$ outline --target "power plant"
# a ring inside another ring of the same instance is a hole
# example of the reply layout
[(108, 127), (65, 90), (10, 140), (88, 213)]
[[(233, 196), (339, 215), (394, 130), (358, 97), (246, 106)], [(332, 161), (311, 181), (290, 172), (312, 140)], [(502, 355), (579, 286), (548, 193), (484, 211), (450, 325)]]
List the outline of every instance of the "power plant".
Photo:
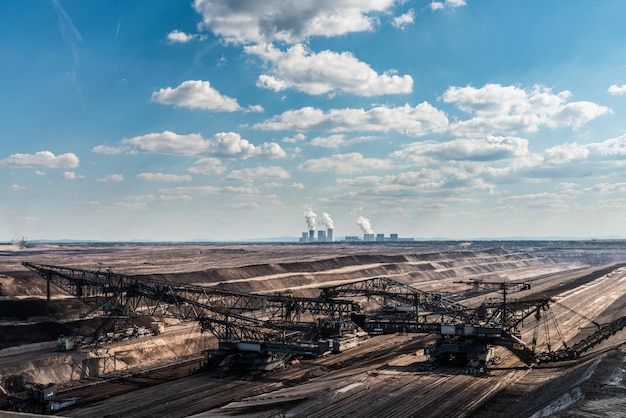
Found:
[[(308, 228), (308, 232), (303, 232), (299, 242), (330, 242), (334, 241), (334, 223), (328, 214), (324, 212), (321, 220), (317, 221), (317, 214), (308, 207), (304, 214)], [(317, 229), (317, 239), (315, 236), (315, 232)]]
[[(304, 213), (308, 231), (303, 232), (299, 241), (300, 243), (323, 242), (331, 242), (335, 241), (334, 234), (334, 223), (328, 214), (324, 212), (321, 220), (317, 221), (317, 214), (310, 209), (312, 208), (308, 208)], [(372, 229), (369, 219), (361, 216), (357, 219), (357, 223), (363, 232), (363, 237), (349, 235), (344, 237), (342, 241), (353, 242), (403, 242), (414, 241), (414, 238), (400, 238), (397, 233), (393, 233), (386, 237), (384, 233), (375, 234)]]

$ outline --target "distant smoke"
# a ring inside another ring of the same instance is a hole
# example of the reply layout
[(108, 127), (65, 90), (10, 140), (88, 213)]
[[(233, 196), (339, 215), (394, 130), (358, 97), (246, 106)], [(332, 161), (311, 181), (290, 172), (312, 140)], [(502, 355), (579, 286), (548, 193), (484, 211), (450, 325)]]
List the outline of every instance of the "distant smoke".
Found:
[(322, 215), (322, 219), (320, 223), (321, 226), (325, 226), (328, 229), (334, 229), (334, 223), (332, 219), (330, 218), (329, 214), (324, 212)]
[(309, 230), (315, 230), (316, 222), (317, 215), (313, 212), (311, 208), (307, 208), (307, 209), (304, 213), (307, 225)]
[(366, 234), (372, 234), (373, 232), (372, 228), (371, 227), (369, 219), (365, 218), (361, 216), (357, 219), (357, 223), (365, 235)]

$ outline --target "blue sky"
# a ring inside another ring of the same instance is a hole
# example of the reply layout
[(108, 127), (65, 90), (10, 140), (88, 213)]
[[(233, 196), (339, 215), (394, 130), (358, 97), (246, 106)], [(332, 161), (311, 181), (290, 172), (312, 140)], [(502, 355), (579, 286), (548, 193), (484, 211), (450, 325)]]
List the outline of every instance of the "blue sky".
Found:
[(594, 237), (626, 236), (626, 32), (622, 1), (526, 1), (292, 0), (234, 1), (105, 0), (89, 2), (74, 0), (12, 0), (0, 2), (0, 133), (0, 238), (124, 240), (231, 240), (300, 235), (310, 221), (323, 230), (332, 222), (336, 236), (397, 232), (401, 237), (469, 239), (479, 237)]

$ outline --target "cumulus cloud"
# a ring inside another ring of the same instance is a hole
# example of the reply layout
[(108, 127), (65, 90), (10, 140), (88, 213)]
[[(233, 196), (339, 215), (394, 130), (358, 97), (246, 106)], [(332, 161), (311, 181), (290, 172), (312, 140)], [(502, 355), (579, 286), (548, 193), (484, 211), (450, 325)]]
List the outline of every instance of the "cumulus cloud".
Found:
[(289, 143), (295, 143), (300, 142), (306, 140), (306, 135), (305, 135), (302, 133), (297, 133), (296, 135), (289, 137), (284, 137), (282, 140), (282, 142)]
[(202, 39), (204, 38), (196, 34), (188, 34), (184, 32), (178, 30), (174, 30), (167, 34), (167, 41), (174, 43), (186, 43), (195, 40)]
[(412, 194), (418, 192), (428, 192), (441, 188), (444, 182), (444, 178), (440, 172), (436, 170), (426, 168), (418, 171), (413, 171), (403, 172), (396, 174), (390, 174), (382, 176), (377, 176), (371, 175), (352, 178), (338, 179), (337, 183), (342, 186), (347, 187), (351, 190), (361, 190), (367, 193), (374, 194), (400, 194), (409, 192)]
[(298, 168), (303, 171), (314, 172), (332, 172), (340, 174), (352, 174), (372, 170), (382, 170), (391, 168), (391, 164), (389, 160), (373, 158), (365, 158), (361, 153), (349, 153), (347, 154), (339, 154), (318, 159), (310, 159), (299, 165)]
[(165, 131), (160, 133), (152, 133), (122, 140), (122, 145), (129, 146), (132, 152), (141, 152), (188, 156), (197, 155), (207, 151), (210, 142), (206, 140), (199, 134), (194, 134), (180, 135), (170, 131)]
[(270, 119), (255, 125), (254, 128), (265, 130), (280, 130), (342, 132), (359, 131), (387, 132), (392, 130), (403, 134), (414, 136), (421, 136), (431, 133), (444, 131), (448, 126), (448, 120), (446, 114), (425, 102), (413, 107), (407, 104), (399, 107), (377, 106), (368, 110), (353, 108), (323, 110), (311, 107), (305, 107), (300, 109), (287, 111)]
[(122, 174), (110, 174), (108, 175), (107, 175), (103, 178), (98, 179), (98, 181), (103, 182), (122, 182), (126, 180)]
[(40, 151), (33, 154), (14, 154), (4, 159), (0, 160), (0, 167), (29, 168), (75, 168), (79, 166), (79, 159), (74, 153), (68, 153), (55, 156), (51, 151)]
[(626, 84), (619, 86), (614, 84), (610, 86), (608, 90), (608, 93), (612, 95), (622, 95), (626, 93)]
[(446, 142), (437, 142), (429, 141), (413, 143), (406, 146), (402, 149), (391, 154), (393, 158), (416, 163), (421, 163), (428, 159), (435, 160), (476, 161), (492, 161), (522, 157), (528, 154), (528, 142), (526, 139), (514, 137), (502, 137), (490, 136), (483, 139), (459, 139)]
[(459, 7), (466, 6), (466, 1), (464, 0), (446, 0), (442, 2), (440, 1), (435, 1), (431, 2), (429, 6), (430, 6), (431, 10), (435, 10), (454, 9)]
[(563, 164), (575, 161), (586, 160), (590, 153), (589, 147), (573, 143), (567, 143), (545, 149), (542, 153), (542, 156), (545, 163), (552, 164)]
[(626, 192), (626, 183), (622, 182), (616, 183), (600, 183), (588, 188), (583, 190), (584, 193), (592, 193), (608, 194), (621, 193)]
[(258, 166), (260, 167), (249, 168), (241, 170), (234, 170), (225, 178), (228, 180), (237, 180), (247, 182), (253, 182), (253, 181), (271, 178), (274, 179), (290, 179), (291, 177), (290, 173), (284, 168), (275, 166), (271, 167), (266, 167)]
[(277, 92), (288, 89), (293, 89), (313, 95), (332, 93), (339, 91), (367, 97), (378, 95), (411, 93), (413, 85), (413, 79), (410, 75), (399, 76), (390, 71), (380, 75), (367, 64), (359, 60), (350, 52), (337, 53), (328, 50), (317, 53), (313, 53), (301, 44), (296, 44), (283, 53), (271, 47), (249, 47), (245, 50), (250, 53), (255, 53), (271, 61), (273, 67), (269, 73), (259, 76), (257, 86), (273, 90)]
[(453, 104), (461, 110), (470, 114), (473, 118), (451, 124), (449, 131), (452, 135), (463, 136), (493, 134), (513, 134), (521, 132), (535, 132), (541, 127), (553, 128), (564, 127), (571, 127), (575, 129), (600, 116), (611, 112), (610, 108), (586, 101), (567, 102), (572, 95), (569, 91), (564, 91), (554, 95), (548, 87), (538, 86), (526, 90), (516, 86), (502, 86), (498, 84), (488, 84), (481, 88), (476, 88), (471, 86), (461, 87), (451, 87), (441, 96), (444, 102)]
[(571, 205), (564, 201), (562, 195), (554, 193), (542, 192), (544, 193), (525, 194), (505, 197), (500, 200), (504, 203), (508, 203), (513, 202), (526, 208), (533, 209), (561, 210), (566, 209), (570, 209)]
[(600, 142), (586, 144), (585, 147), (591, 156), (599, 159), (610, 160), (623, 160), (626, 156), (626, 134)]
[(226, 187), (206, 186), (192, 186), (190, 187), (162, 188), (157, 191), (163, 196), (186, 196), (190, 197), (196, 195), (202, 196), (219, 195), (258, 195), (259, 193), (258, 189), (250, 186), (242, 187), (224, 186)]
[(61, 176), (63, 179), (72, 180), (85, 178), (85, 176), (81, 175), (77, 175), (75, 172), (71, 171), (65, 171)]
[(169, 131), (159, 133), (152, 133), (122, 140), (120, 148), (129, 153), (137, 153), (141, 152), (183, 156), (190, 156), (203, 155), (228, 158), (239, 158), (243, 159), (258, 156), (269, 158), (283, 158), (287, 155), (278, 143), (264, 143), (258, 146), (241, 137), (238, 133), (230, 132), (221, 132), (208, 139), (204, 138), (198, 133), (182, 135)]
[(259, 208), (261, 206), (255, 202), (240, 202), (238, 203), (234, 203), (227, 206), (229, 208), (241, 210), (255, 210)]
[(192, 177), (189, 175), (177, 175), (162, 173), (141, 173), (136, 176), (139, 179), (150, 181), (173, 182), (184, 182), (191, 181)]
[[(153, 102), (181, 107), (206, 110), (228, 112), (240, 111), (244, 110), (238, 103), (236, 99), (225, 96), (221, 94), (211, 86), (209, 81), (193, 80), (183, 81), (179, 86), (173, 88), (169, 87), (161, 89), (152, 93), (151, 100)], [(263, 108), (259, 105), (249, 106), (248, 110), (252, 112), (262, 112)]]
[(413, 8), (406, 13), (402, 15), (395, 17), (392, 21), (392, 26), (397, 27), (395, 28), (403, 29), (410, 25), (414, 23), (415, 15)]
[(337, 134), (338, 135), (333, 135), (326, 137), (316, 137), (311, 140), (311, 145), (328, 148), (337, 148), (341, 145), (345, 143), (345, 135)]
[(188, 170), (191, 174), (201, 174), (205, 175), (214, 174), (220, 174), (224, 173), (226, 169), (224, 165), (220, 159), (213, 157), (207, 157), (196, 161)]
[(316, 137), (311, 140), (310, 144), (314, 146), (328, 148), (336, 148), (347, 145), (360, 143), (373, 141), (379, 138), (375, 136), (360, 136), (349, 138), (342, 134), (336, 134), (325, 137)]
[(316, 36), (328, 37), (342, 35), (353, 32), (371, 31), (375, 28), (378, 14), (390, 11), (396, 0), (281, 0), (247, 1), (195, 0), (194, 5), (197, 12), (201, 14), (203, 19), (202, 26), (229, 42), (246, 44), (279, 41), (294, 43)]
[(92, 151), (95, 153), (114, 155), (119, 154), (125, 152), (127, 149), (124, 147), (114, 147), (103, 145), (99, 145), (94, 147), (93, 146)]

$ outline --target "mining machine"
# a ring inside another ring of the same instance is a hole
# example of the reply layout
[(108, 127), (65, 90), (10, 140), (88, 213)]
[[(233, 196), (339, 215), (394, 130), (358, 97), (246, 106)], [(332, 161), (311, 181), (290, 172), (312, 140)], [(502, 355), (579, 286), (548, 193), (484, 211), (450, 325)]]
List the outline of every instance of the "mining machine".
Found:
[(531, 283), (467, 281), (459, 281), (454, 283), (470, 284), (474, 290), (487, 289), (501, 292), (501, 298), (488, 298), (479, 306), (474, 308), (466, 306), (442, 294), (430, 293), (385, 277), (369, 279), (323, 288), (321, 298), (352, 298), (368, 308), (357, 314), (353, 314), (353, 320), (371, 335), (394, 333), (426, 333), (435, 335), (436, 339), (425, 346), (424, 352), (430, 359), (423, 367), (429, 370), (434, 362), (453, 362), (465, 365), (467, 373), (476, 373), (497, 359), (493, 356), (493, 346), (505, 347), (527, 365), (572, 359), (608, 338), (626, 326), (626, 316), (600, 327), (590, 336), (569, 348), (563, 341), (563, 347), (555, 351), (536, 352), (536, 336), (529, 345), (521, 339), (521, 328), (525, 320), (532, 317), (537, 321), (543, 318), (545, 313), (555, 301), (547, 296), (511, 300), (508, 293), (531, 290)]
[(169, 317), (185, 320), (195, 320), (200, 323), (202, 331), (209, 331), (217, 337), (219, 344), (217, 349), (207, 351), (208, 363), (215, 365), (230, 356), (232, 366), (248, 367), (263, 369), (274, 367), (290, 356), (316, 357), (327, 352), (340, 350), (345, 335), (358, 331), (350, 319), (350, 314), (359, 310), (359, 305), (351, 301), (295, 297), (291, 294), (261, 295), (233, 292), (216, 286), (208, 287), (157, 280), (142, 276), (133, 276), (115, 273), (110, 270), (96, 271), (60, 266), (36, 264), (24, 261), (24, 266), (35, 271), (48, 281), (48, 300), (51, 284), (56, 286), (84, 302), (88, 308), (81, 316), (96, 314), (103, 318), (102, 324), (96, 331), (96, 341), (103, 342), (115, 341), (110, 337), (103, 339), (101, 335), (113, 336), (138, 317)]
[(85, 302), (88, 308), (82, 315), (98, 314), (105, 319), (99, 333), (116, 328), (139, 316), (166, 317), (199, 321), (202, 330), (209, 331), (218, 338), (218, 348), (207, 352), (208, 363), (214, 365), (228, 363), (230, 368), (240, 367), (264, 372), (285, 363), (293, 357), (315, 357), (330, 352), (338, 352), (358, 344), (365, 335), (378, 335), (398, 332), (432, 334), (437, 338), (423, 349), (429, 357), (428, 368), (435, 362), (452, 362), (464, 364), (470, 373), (484, 369), (493, 359), (493, 346), (505, 347), (528, 365), (576, 358), (626, 326), (626, 316), (600, 327), (586, 339), (570, 347), (564, 344), (562, 348), (536, 353), (536, 340), (527, 345), (520, 337), (520, 326), (530, 317), (541, 319), (554, 301), (548, 297), (511, 300), (508, 296), (511, 292), (531, 289), (529, 283), (491, 283), (478, 281), (458, 282), (472, 285), (474, 289), (500, 290), (503, 294), (501, 299), (486, 299), (479, 307), (468, 307), (443, 294), (427, 292), (386, 277), (373, 278), (322, 288), (318, 298), (299, 298), (291, 294), (260, 295), (229, 291), (219, 286), (199, 286), (152, 279), (144, 276), (129, 276), (108, 271), (96, 271), (24, 262), (25, 266), (35, 271), (48, 281), (48, 298), (51, 285), (55, 285)]
[[(474, 372), (483, 368), (492, 360), (492, 346), (499, 345), (506, 347), (526, 363), (533, 362), (533, 352), (519, 337), (518, 326), (531, 315), (540, 315), (541, 311), (548, 308), (549, 298), (508, 302), (504, 304), (491, 301), (484, 303), (478, 308), (468, 307), (442, 294), (427, 292), (385, 277), (363, 280), (322, 289), (321, 297), (330, 298), (360, 298), (362, 304), (378, 307), (378, 309), (353, 315), (353, 320), (371, 335), (394, 333), (425, 333), (437, 335), (437, 339), (426, 346), (424, 352), (429, 358), (429, 362), (423, 366), (428, 369), (433, 362), (452, 362), (466, 365), (469, 372)], [(529, 285), (523, 284), (519, 287), (526, 290)]]

